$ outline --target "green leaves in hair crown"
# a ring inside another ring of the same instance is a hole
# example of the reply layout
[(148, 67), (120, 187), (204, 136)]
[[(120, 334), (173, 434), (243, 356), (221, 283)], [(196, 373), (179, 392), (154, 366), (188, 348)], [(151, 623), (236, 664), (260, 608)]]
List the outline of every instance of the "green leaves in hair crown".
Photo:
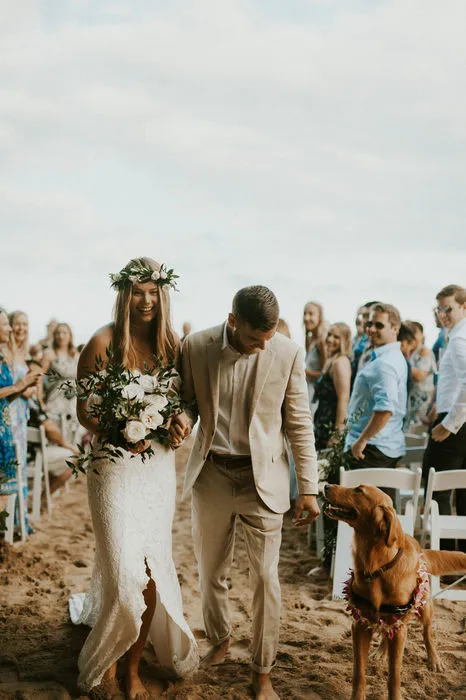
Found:
[(159, 270), (154, 270), (137, 259), (130, 263), (119, 272), (110, 274), (111, 284), (112, 288), (118, 290), (122, 289), (136, 282), (143, 283), (152, 281), (161, 286), (168, 285), (175, 290), (177, 289), (176, 279), (180, 278), (175, 274), (173, 269), (168, 269), (165, 263), (162, 263)]

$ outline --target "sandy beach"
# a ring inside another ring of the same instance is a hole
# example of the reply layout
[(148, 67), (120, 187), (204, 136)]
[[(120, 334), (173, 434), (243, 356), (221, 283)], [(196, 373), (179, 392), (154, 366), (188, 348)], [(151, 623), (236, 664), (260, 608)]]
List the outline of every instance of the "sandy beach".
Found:
[[(81, 477), (55, 498), (52, 517), (44, 516), (25, 545), (13, 547), (9, 560), (1, 572), (0, 698), (85, 698), (77, 687), (77, 658), (88, 629), (71, 625), (68, 615), (68, 600), (71, 593), (84, 591), (90, 578), (93, 556), (93, 536), (87, 502), (85, 477)], [(281, 554), (282, 614), (280, 643), (274, 679), (280, 698), (337, 700), (351, 696), (352, 655), (350, 632), (351, 622), (344, 603), (332, 600), (328, 581), (313, 581), (305, 574), (318, 563), (314, 553), (308, 550), (306, 531), (291, 528), (290, 516), (286, 516)], [(409, 699), (466, 700), (466, 603), (440, 601), (435, 603), (437, 643), (446, 669), (441, 675), (428, 672), (420, 624), (411, 623), (402, 672), (404, 698)], [(245, 700), (251, 697), (248, 644), (251, 618), (247, 560), (239, 527), (231, 584), (230, 598), (234, 637), (228, 661), (222, 665), (198, 673), (185, 680), (168, 683), (164, 697), (172, 699), (199, 700), (218, 698)], [(181, 584), (186, 618), (199, 642), (201, 653), (207, 649), (201, 614), (197, 580), (197, 569), (193, 553), (190, 524), (190, 504), (178, 502), (174, 526), (174, 558)], [(372, 658), (369, 665), (368, 700), (386, 697), (386, 664)], [(156, 673), (153, 656), (148, 646), (142, 664), (142, 675), (149, 688)], [(176, 453), (179, 489), (189, 448), (189, 443)], [(12, 685), (18, 678), (31, 684), (31, 690), (19, 695)]]

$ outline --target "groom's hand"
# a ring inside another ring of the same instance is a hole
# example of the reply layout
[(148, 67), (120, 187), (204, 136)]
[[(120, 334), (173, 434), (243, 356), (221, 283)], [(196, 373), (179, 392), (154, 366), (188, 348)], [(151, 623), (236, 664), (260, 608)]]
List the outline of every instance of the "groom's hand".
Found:
[[(301, 495), (298, 499), (293, 519), (293, 525), (299, 527), (309, 524), (318, 517), (320, 513), (320, 509), (315, 495)], [(304, 512), (308, 512), (306, 516), (302, 517)]]
[(170, 441), (173, 447), (178, 447), (183, 441), (191, 432), (191, 428), (189, 420), (185, 412), (182, 412), (176, 416), (172, 419), (170, 424), (169, 431)]

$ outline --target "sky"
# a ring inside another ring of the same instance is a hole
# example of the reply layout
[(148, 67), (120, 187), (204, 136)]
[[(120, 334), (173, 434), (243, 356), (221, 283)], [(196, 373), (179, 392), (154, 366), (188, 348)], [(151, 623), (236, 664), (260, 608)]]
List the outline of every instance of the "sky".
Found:
[(78, 344), (110, 320), (114, 297), (107, 274), (118, 271), (133, 257), (145, 255), (167, 263), (180, 275), (180, 291), (172, 296), (175, 329), (188, 319), (196, 330), (219, 323), (227, 316), (235, 290), (250, 284), (266, 284), (275, 291), (295, 341), (303, 343), (302, 308), (308, 299), (322, 302), (327, 320), (352, 323), (359, 303), (373, 298), (397, 305), (403, 317), (423, 321), (429, 343), (435, 339), (432, 311), (437, 291), (447, 283), (465, 284), (466, 238), (463, 228), (466, 217), (466, 2), (459, 0), (198, 0), (0, 0), (0, 306), (29, 313), (32, 341), (42, 337), (50, 317), (71, 323)]

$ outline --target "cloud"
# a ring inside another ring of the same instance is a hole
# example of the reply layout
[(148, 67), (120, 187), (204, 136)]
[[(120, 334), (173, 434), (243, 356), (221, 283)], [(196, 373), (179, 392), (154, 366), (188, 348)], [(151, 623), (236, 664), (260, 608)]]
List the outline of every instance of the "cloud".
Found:
[[(68, 2), (1, 4), (2, 61), (0, 65), (0, 218), (4, 232), (0, 268), (6, 302), (15, 306), (19, 295), (39, 327), (52, 315), (72, 313), (82, 336), (101, 323), (98, 317), (111, 303), (103, 281), (107, 272), (142, 252), (169, 259), (184, 272), (186, 296), (178, 295), (175, 313), (193, 318), (198, 325), (214, 322), (241, 281), (266, 279), (280, 288), (284, 307), (298, 334), (302, 302), (316, 295), (329, 306), (332, 317), (352, 314), (365, 290), (380, 289), (393, 299), (400, 291), (417, 300), (412, 313), (430, 315), (431, 293), (443, 275), (460, 275), (464, 261), (466, 101), (464, 28), (466, 8), (462, 0), (449, 0), (441, 6), (434, 0), (367, 2), (323, 2), (257, 3), (177, 0), (171, 3), (129, 2)], [(25, 297), (17, 294), (17, 263), (25, 274)], [(86, 307), (85, 320), (78, 317), (80, 305)], [(104, 302), (94, 303), (99, 292)]]

